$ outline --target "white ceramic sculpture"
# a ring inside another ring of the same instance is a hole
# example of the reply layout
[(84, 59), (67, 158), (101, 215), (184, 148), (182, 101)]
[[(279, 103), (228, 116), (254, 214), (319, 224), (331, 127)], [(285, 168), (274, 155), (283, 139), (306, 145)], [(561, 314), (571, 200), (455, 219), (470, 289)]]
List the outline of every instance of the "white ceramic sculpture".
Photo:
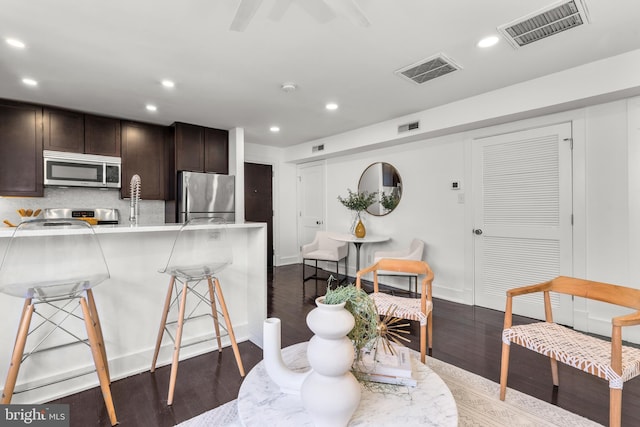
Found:
[(307, 315), (307, 324), (314, 334), (309, 343), (307, 350), (307, 355), (312, 371), (302, 384), (301, 396), (304, 407), (310, 415), (316, 427), (329, 427), (346, 426), (360, 403), (361, 393), (360, 385), (350, 370), (354, 359), (354, 350), (352, 342), (347, 336), (356, 323), (353, 317), (344, 307), (345, 303), (332, 305), (323, 303), (323, 297), (316, 299), (317, 307)]
[(281, 392), (289, 394), (299, 395), (301, 387), (303, 382), (311, 372), (311, 370), (300, 372), (290, 370), (285, 364), (282, 358), (281, 349), (281, 320), (278, 318), (269, 318), (264, 321), (263, 328), (263, 356), (265, 368), (269, 376), (280, 388)]
[(311, 339), (307, 348), (307, 359), (312, 369), (304, 372), (293, 371), (286, 366), (281, 356), (281, 323), (279, 318), (267, 318), (263, 324), (264, 346), (263, 351), (265, 368), (269, 376), (280, 388), (281, 392), (291, 394), (299, 394), (304, 407), (309, 414), (316, 427), (337, 427), (346, 426), (359, 405), (361, 397), (361, 386), (350, 371), (355, 355), (352, 342), (347, 336), (355, 324), (354, 317), (344, 308), (346, 303), (336, 304), (326, 304), (322, 303), (324, 296), (316, 299), (316, 307), (307, 315), (307, 324), (315, 335)]

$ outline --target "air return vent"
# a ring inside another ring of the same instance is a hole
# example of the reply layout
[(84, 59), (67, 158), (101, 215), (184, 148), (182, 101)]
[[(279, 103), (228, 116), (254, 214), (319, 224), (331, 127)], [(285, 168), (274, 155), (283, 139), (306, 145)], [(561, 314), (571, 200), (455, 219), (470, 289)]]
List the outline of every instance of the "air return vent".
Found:
[(422, 84), (435, 78), (443, 76), (461, 68), (461, 67), (443, 54), (438, 54), (408, 66), (396, 71), (397, 74), (412, 81), (417, 84)]
[(555, 3), (545, 8), (505, 25), (498, 27), (498, 29), (505, 37), (513, 47), (518, 48), (535, 42), (545, 38), (576, 27), (589, 22), (588, 12), (585, 4), (583, 0), (564, 0)]
[(401, 133), (413, 130), (419, 129), (419, 120), (415, 122), (409, 123), (398, 126), (398, 133)]

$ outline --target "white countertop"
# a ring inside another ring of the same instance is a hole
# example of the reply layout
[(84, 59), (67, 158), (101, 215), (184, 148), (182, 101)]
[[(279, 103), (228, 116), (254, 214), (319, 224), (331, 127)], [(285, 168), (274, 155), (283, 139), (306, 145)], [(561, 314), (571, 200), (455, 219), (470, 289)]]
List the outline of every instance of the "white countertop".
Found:
[[(93, 227), (96, 234), (114, 234), (129, 233), (152, 232), (156, 232), (177, 231), (181, 228), (182, 224), (171, 224), (143, 225), (133, 226), (126, 224), (120, 224), (118, 225), (98, 225)], [(225, 225), (230, 229), (238, 229), (257, 228), (264, 227), (266, 223), (244, 223), (240, 224), (235, 223)], [(13, 227), (0, 228), (0, 238), (5, 237), (11, 237), (14, 229)]]

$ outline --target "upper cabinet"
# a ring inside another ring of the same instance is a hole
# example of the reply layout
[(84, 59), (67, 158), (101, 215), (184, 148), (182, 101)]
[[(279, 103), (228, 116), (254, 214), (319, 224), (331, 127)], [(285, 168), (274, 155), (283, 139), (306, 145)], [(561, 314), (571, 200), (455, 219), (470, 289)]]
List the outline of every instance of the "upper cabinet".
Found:
[(84, 145), (85, 153), (91, 154), (104, 155), (119, 157), (121, 156), (121, 125), (120, 120), (101, 116), (84, 115)]
[(204, 172), (204, 127), (183, 123), (175, 123), (175, 148), (176, 170), (181, 170), (199, 172)]
[(179, 122), (174, 124), (175, 132), (175, 171), (211, 172), (224, 174), (228, 174), (228, 131), (203, 127)]
[(0, 100), (0, 196), (43, 196), (43, 169), (42, 146), (42, 107)]
[(229, 170), (229, 144), (228, 131), (219, 129), (205, 128), (204, 133), (204, 156), (205, 172), (214, 172), (224, 174), (228, 174)]
[(77, 112), (59, 109), (45, 108), (43, 113), (44, 149), (49, 150), (105, 155), (119, 157), (121, 153), (120, 134), (120, 120), (111, 118), (90, 115)]
[(84, 114), (70, 111), (49, 108), (45, 108), (43, 114), (43, 123), (44, 149), (49, 150), (75, 152), (84, 153)]
[(134, 122), (122, 122), (122, 179), (121, 198), (130, 197), (130, 182), (133, 175), (138, 174), (141, 179), (141, 198), (147, 200), (164, 200), (167, 185), (165, 179), (165, 147), (166, 127)]

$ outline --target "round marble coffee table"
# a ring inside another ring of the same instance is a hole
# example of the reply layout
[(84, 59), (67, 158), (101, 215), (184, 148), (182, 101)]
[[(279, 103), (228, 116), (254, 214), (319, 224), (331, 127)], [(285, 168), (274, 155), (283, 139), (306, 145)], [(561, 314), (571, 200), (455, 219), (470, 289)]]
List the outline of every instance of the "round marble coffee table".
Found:
[[(443, 380), (428, 367), (419, 362), (419, 353), (412, 351), (412, 362), (415, 375), (418, 383), (416, 387), (401, 386), (373, 383), (361, 383), (362, 398), (359, 406), (348, 426), (387, 426), (391, 427), (404, 426), (458, 426), (458, 414), (455, 400)], [(263, 362), (259, 362), (247, 375), (240, 389), (237, 402), (239, 418), (244, 427), (263, 426), (314, 426), (298, 396), (281, 393), (278, 386), (271, 380), (266, 371)], [(307, 343), (303, 342), (283, 349), (283, 361), (293, 370), (305, 371), (308, 367), (306, 352)]]

